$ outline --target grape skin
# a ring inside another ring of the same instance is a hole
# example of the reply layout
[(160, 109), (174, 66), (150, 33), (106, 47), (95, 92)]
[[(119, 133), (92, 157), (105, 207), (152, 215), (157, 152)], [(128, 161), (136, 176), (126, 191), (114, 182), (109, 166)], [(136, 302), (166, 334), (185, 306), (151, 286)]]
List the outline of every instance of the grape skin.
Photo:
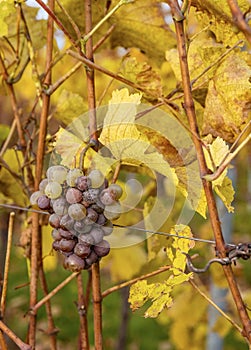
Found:
[(54, 182), (48, 182), (48, 184), (46, 186), (44, 191), (48, 198), (53, 199), (55, 199), (61, 196), (62, 190), (62, 189), (61, 185), (57, 182), (53, 181)]

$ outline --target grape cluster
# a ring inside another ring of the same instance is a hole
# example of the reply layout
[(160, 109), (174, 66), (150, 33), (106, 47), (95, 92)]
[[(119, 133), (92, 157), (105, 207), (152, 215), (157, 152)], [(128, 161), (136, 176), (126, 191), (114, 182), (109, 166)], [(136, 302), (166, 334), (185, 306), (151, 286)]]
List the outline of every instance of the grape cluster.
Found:
[(108, 187), (108, 182), (99, 170), (92, 170), (87, 176), (78, 168), (69, 169), (61, 165), (56, 165), (48, 168), (45, 179), (40, 182), (39, 191), (34, 192), (30, 198), (31, 205), (36, 205), (42, 210), (50, 212), (49, 222), (52, 227), (53, 248), (64, 256), (64, 267), (72, 271), (77, 271), (90, 268), (92, 264), (96, 262), (108, 254), (110, 250), (109, 242), (103, 238), (109, 235), (113, 232), (113, 225), (111, 220), (117, 219), (120, 215), (121, 209), (119, 199), (122, 194), (122, 190), (120, 186), (116, 184), (110, 184)]

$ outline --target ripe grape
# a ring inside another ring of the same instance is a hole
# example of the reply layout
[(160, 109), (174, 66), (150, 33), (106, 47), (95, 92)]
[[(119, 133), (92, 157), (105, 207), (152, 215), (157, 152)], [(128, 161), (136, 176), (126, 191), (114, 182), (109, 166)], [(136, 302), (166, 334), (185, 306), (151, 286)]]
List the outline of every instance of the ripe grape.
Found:
[(76, 188), (80, 190), (81, 191), (85, 191), (90, 187), (91, 181), (88, 177), (83, 175), (84, 176), (79, 176), (75, 181), (76, 184)]
[(81, 258), (75, 254), (72, 254), (65, 258), (64, 264), (65, 268), (73, 272), (77, 272), (83, 270), (85, 267), (85, 261)]
[(75, 188), (68, 188), (66, 192), (66, 194), (65, 196), (68, 203), (71, 204), (78, 203), (82, 201), (82, 192), (79, 190)]
[(67, 181), (68, 186), (73, 187), (75, 186), (77, 178), (83, 175), (83, 173), (80, 169), (76, 168), (74, 168), (69, 170), (66, 178), (66, 183)]
[(67, 214), (63, 216), (62, 217), (60, 221), (60, 226), (62, 229), (69, 230), (73, 229), (75, 221), (76, 220), (74, 220)]
[(89, 234), (90, 235), (93, 237), (94, 241), (93, 245), (94, 243), (95, 245), (99, 243), (103, 240), (104, 234), (103, 230), (99, 227), (93, 227)]
[(86, 210), (85, 206), (79, 203), (74, 203), (76, 204), (71, 204), (68, 209), (68, 213), (71, 218), (75, 220), (82, 220), (86, 215)]
[(84, 220), (86, 225), (91, 225), (97, 221), (99, 215), (98, 214), (95, 210), (91, 208), (87, 208), (87, 214), (85, 219)]
[(113, 225), (111, 221), (109, 219), (102, 227), (102, 229), (104, 233), (105, 236), (108, 236), (112, 233), (113, 229)]
[(35, 191), (35, 192), (31, 194), (30, 199), (31, 206), (32, 205), (36, 205), (37, 203), (38, 198), (42, 196), (43, 195), (45, 194), (43, 192), (39, 190), (40, 191)]
[(114, 184), (114, 183), (109, 186), (109, 191), (114, 199), (117, 200), (122, 196), (123, 191), (121, 187), (122, 186), (117, 185), (119, 184)]
[(62, 250), (64, 252), (71, 252), (74, 248), (76, 244), (75, 240), (73, 240), (62, 238), (59, 242), (59, 246), (60, 250)]
[(62, 238), (58, 230), (57, 229), (53, 229), (51, 233), (52, 238), (56, 241), (62, 240), (60, 239)]
[(98, 261), (99, 259), (96, 253), (94, 252), (96, 251), (91, 251), (91, 252), (87, 258), (85, 259), (85, 263), (89, 266), (90, 266), (94, 263)]
[(80, 257), (83, 258), (89, 257), (87, 256), (90, 254), (91, 250), (90, 245), (85, 243), (77, 243), (74, 249), (74, 253)]
[(53, 249), (56, 251), (60, 251), (60, 244), (59, 246), (60, 240), (55, 240), (52, 244)]
[(99, 190), (97, 189), (92, 188), (90, 189), (86, 190), (88, 191), (83, 192), (83, 202), (84, 202), (88, 205), (95, 203), (98, 198), (99, 192)]
[(49, 182), (47, 178), (46, 178), (42, 180), (41, 181), (39, 185), (39, 190), (44, 193), (45, 189), (46, 185), (47, 187), (48, 182)]
[(106, 189), (105, 189), (101, 192), (100, 196), (100, 200), (106, 207), (106, 205), (110, 205), (114, 203), (115, 201), (115, 200), (112, 194), (109, 189), (110, 188)]
[(52, 166), (47, 169), (46, 175), (50, 183), (51, 181), (56, 182), (60, 184), (63, 184), (66, 179), (68, 171), (69, 170), (65, 167), (61, 165), (54, 165), (56, 166)]
[(121, 206), (119, 202), (114, 202), (114, 203), (108, 206), (105, 206), (104, 214), (107, 219), (111, 220), (115, 220), (119, 218), (121, 213)]
[(100, 256), (100, 258), (105, 256), (109, 254), (110, 250), (110, 243), (109, 245), (108, 241), (104, 240), (99, 243), (99, 244), (94, 246), (94, 251), (97, 255), (99, 258)]
[(69, 239), (73, 239), (74, 237), (74, 233), (70, 231), (62, 229), (63, 228), (59, 228), (58, 230), (62, 238)]
[(51, 199), (55, 199), (59, 197), (60, 197), (61, 193), (62, 193), (62, 189), (61, 185), (57, 182), (53, 181), (54, 182), (48, 182), (48, 184), (46, 186), (44, 191), (48, 198), (49, 197)]
[(40, 196), (37, 200), (37, 204), (38, 206), (41, 210), (49, 210), (51, 207), (50, 203), (50, 199), (45, 195)]
[(61, 219), (61, 216), (54, 213), (50, 215), (49, 219), (49, 223), (52, 227), (57, 228), (59, 228)]
[(79, 233), (87, 233), (91, 230), (92, 226), (85, 223), (85, 219), (79, 221), (75, 221), (74, 228), (74, 230), (78, 232)]
[(66, 198), (61, 197), (53, 201), (52, 207), (55, 213), (62, 216), (67, 214), (68, 212), (68, 205), (65, 199)]
[(83, 234), (81, 233), (78, 237), (78, 242), (81, 243), (92, 245), (96, 244), (95, 243), (95, 241), (93, 237), (93, 236), (88, 233), (87, 234)]
[(89, 173), (88, 177), (91, 181), (91, 187), (94, 188), (98, 188), (102, 186), (104, 182), (104, 176), (101, 171), (97, 170), (93, 170)]

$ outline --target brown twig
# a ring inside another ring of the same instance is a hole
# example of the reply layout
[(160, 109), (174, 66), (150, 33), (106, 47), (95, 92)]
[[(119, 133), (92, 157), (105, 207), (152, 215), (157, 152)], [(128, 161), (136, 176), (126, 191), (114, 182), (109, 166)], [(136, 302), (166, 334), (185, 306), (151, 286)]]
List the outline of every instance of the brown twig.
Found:
[(20, 350), (32, 350), (32, 347), (29, 345), (25, 343), (10, 329), (0, 320), (0, 328), (14, 343), (18, 346)]
[[(50, 349), (52, 350), (56, 350), (57, 348), (57, 341), (56, 337), (58, 330), (56, 329), (52, 314), (50, 299), (48, 299), (45, 304), (46, 311), (48, 324), (48, 329), (46, 333), (47, 334), (49, 335), (50, 341)], [(48, 292), (48, 288), (42, 263), (41, 266), (39, 273), (40, 277), (40, 281), (44, 294), (46, 295), (50, 294)]]
[[(190, 127), (191, 128), (193, 141), (196, 149), (201, 177), (205, 176), (208, 172), (208, 171), (202, 146), (198, 138), (193, 135), (197, 134), (199, 137), (199, 133), (194, 104), (192, 95), (190, 78), (188, 65), (184, 27), (183, 20), (184, 22), (184, 17), (177, 0), (169, 0), (168, 3), (171, 8), (172, 14), (174, 21), (177, 38), (177, 42), (184, 95), (184, 106)], [(216, 249), (222, 258), (226, 256), (225, 244), (223, 236), (215, 199), (214, 197), (211, 183), (202, 178), (203, 185), (207, 201), (209, 215), (216, 243)], [(243, 333), (250, 343), (251, 340), (251, 325), (246, 307), (243, 301), (237, 284), (231, 267), (230, 265), (224, 265), (223, 269), (240, 317), (244, 329)]]
[(230, 317), (219, 307), (218, 306), (218, 305), (214, 303), (212, 299), (209, 298), (207, 294), (203, 292), (199, 286), (191, 279), (189, 279), (189, 283), (198, 291), (201, 296), (207, 300), (207, 302), (211, 304), (225, 319), (229, 322), (242, 334), (242, 330), (240, 326)]
[(6, 302), (7, 291), (10, 262), (10, 258), (12, 243), (13, 232), (15, 213), (11, 212), (9, 217), (8, 232), (8, 237), (6, 253), (5, 261), (4, 274), (2, 290), (1, 298), (0, 311), (0, 315), (1, 319), (4, 319)]
[(78, 310), (80, 321), (80, 349), (83, 350), (88, 350), (89, 348), (88, 328), (87, 315), (87, 311), (86, 302), (83, 289), (83, 282), (81, 273), (77, 275), (77, 279), (78, 299)]
[(102, 298), (103, 298), (112, 293), (116, 291), (131, 285), (137, 282), (154, 276), (169, 270), (172, 267), (170, 266), (164, 266), (157, 270), (152, 272), (130, 280), (122, 283), (118, 285), (112, 287), (108, 289), (102, 293)]
[(236, 0), (227, 0), (230, 9), (233, 17), (233, 21), (240, 31), (242, 31), (249, 43), (251, 44), (251, 28), (246, 21), (242, 12), (240, 9)]
[(94, 326), (94, 334), (95, 350), (102, 350), (103, 348), (102, 331), (102, 299), (100, 283), (100, 269), (99, 262), (97, 262), (92, 265), (92, 286), (93, 304)]
[[(30, 286), (30, 310), (37, 304), (37, 293), (38, 275), (40, 267), (41, 258), (41, 228), (39, 222), (39, 215), (36, 213), (32, 213), (32, 227), (31, 250), (31, 263)], [(50, 96), (43, 93), (42, 96), (42, 107), (40, 119), (40, 123), (38, 141), (38, 145), (36, 157), (35, 182), (35, 190), (37, 190), (43, 173), (43, 164), (45, 149), (45, 142), (47, 131), (47, 120), (49, 112), (50, 100)], [(46, 63), (45, 71), (49, 71), (45, 78), (44, 82), (47, 86), (51, 84), (51, 72), (50, 68), (53, 54), (53, 45), (54, 25), (53, 18), (49, 16), (47, 23), (47, 30)], [(28, 334), (29, 344), (35, 349), (36, 337), (36, 313), (30, 313), (29, 331)], [(51, 11), (54, 12), (54, 0), (49, 0), (48, 5)]]
[(35, 314), (36, 314), (37, 310), (43, 305), (50, 299), (55, 295), (65, 286), (78, 275), (78, 272), (75, 272), (73, 273), (63, 281), (49, 293), (32, 307), (29, 312)]

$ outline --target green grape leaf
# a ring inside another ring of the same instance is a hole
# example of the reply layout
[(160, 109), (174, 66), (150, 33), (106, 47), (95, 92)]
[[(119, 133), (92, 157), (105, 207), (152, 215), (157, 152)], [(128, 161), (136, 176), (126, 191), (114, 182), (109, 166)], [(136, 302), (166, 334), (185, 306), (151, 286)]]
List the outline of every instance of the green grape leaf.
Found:
[(251, 69), (240, 54), (232, 54), (227, 57), (217, 69), (215, 77), (210, 81), (209, 85), (204, 114), (203, 133), (206, 134), (210, 133), (214, 136), (219, 136), (229, 142), (233, 142), (251, 118), (251, 106), (250, 102), (251, 96), (251, 84), (250, 80), (251, 74)]
[[(218, 136), (212, 143), (208, 145), (208, 149), (204, 151), (206, 162), (209, 169), (213, 171), (220, 165), (222, 161), (229, 153), (229, 147), (223, 139)], [(231, 204), (234, 199), (234, 194), (235, 192), (233, 187), (232, 182), (227, 176), (227, 169), (225, 169), (221, 175), (216, 179), (212, 183), (213, 188), (218, 195), (222, 200), (226, 207), (229, 212), (233, 212), (234, 208)]]
[[(217, 42), (222, 43), (227, 46), (235, 44), (240, 39), (245, 39), (244, 34), (237, 29), (233, 21), (231, 12), (227, 2), (223, 2), (220, 0), (193, 0), (192, 4), (196, 9), (196, 15), (202, 27), (203, 28), (207, 27), (214, 34), (216, 38)], [(248, 0), (239, 0), (238, 5), (245, 14), (249, 9), (250, 5)]]
[[(4, 168), (4, 166), (1, 166), (0, 171), (0, 191), (6, 198), (6, 202), (10, 203), (14, 203), (19, 206), (26, 207), (29, 202), (27, 197), (24, 192), (24, 189), (21, 184), (21, 181), (18, 181), (15, 177), (11, 175), (9, 171)], [(23, 159), (22, 152), (9, 149), (4, 154), (3, 158), (6, 163), (10, 168), (12, 172), (18, 176), (24, 176), (21, 172), (20, 165)]]
[(66, 125), (67, 125), (73, 122), (73, 120), (81, 115), (86, 111), (87, 107), (87, 106), (82, 97), (78, 94), (71, 92), (72, 91), (63, 90), (60, 95), (58, 99), (57, 107), (53, 115), (55, 118)]
[[(130, 291), (129, 300), (130, 306), (133, 311), (138, 309), (150, 300), (152, 303), (145, 313), (145, 317), (156, 318), (163, 310), (172, 306), (173, 302), (173, 297), (172, 295), (174, 288), (189, 280), (192, 275), (191, 273), (185, 274), (186, 262), (186, 256), (182, 253), (187, 253), (190, 248), (194, 246), (194, 242), (184, 238), (172, 237), (173, 242), (172, 246), (166, 248), (166, 253), (171, 266), (169, 277), (162, 283), (154, 283), (148, 284), (146, 280), (136, 282), (135, 284), (131, 286)], [(174, 234), (187, 237), (191, 237), (192, 235), (190, 228), (184, 225), (175, 225), (171, 231)]]

